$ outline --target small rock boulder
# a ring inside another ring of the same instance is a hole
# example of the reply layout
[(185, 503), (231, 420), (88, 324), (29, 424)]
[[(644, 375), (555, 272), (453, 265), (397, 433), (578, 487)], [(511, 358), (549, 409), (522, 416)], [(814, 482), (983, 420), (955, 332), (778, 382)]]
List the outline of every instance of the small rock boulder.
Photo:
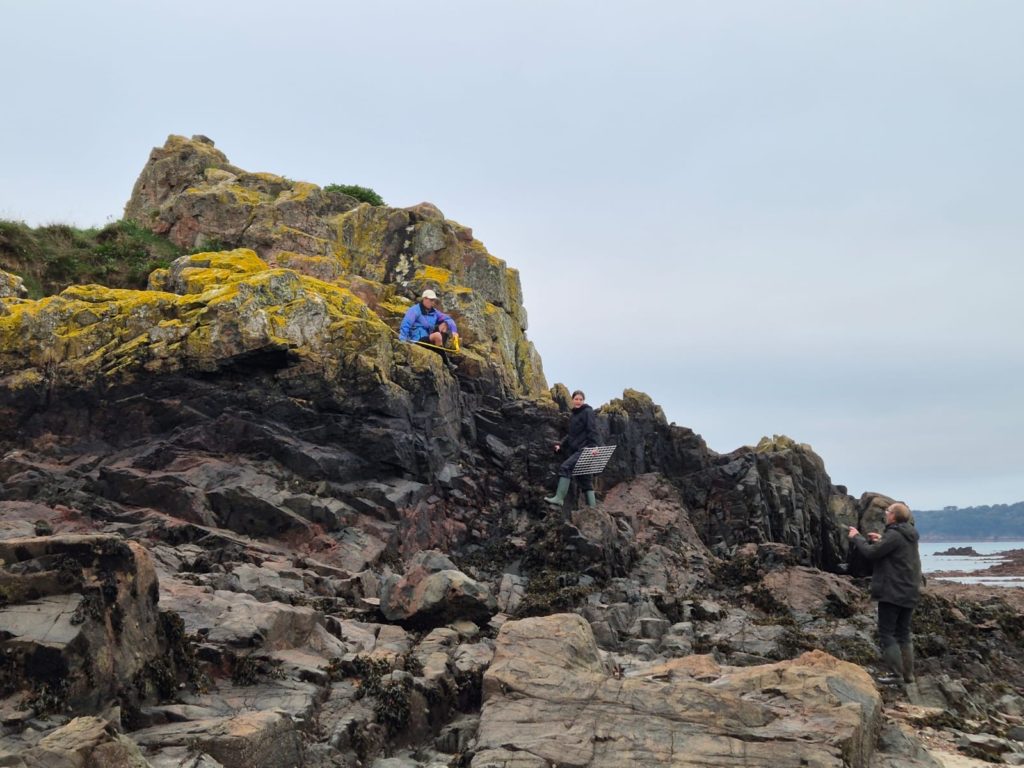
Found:
[(6, 271), (0, 270), (0, 298), (25, 298), (28, 294), (22, 278)]
[(487, 587), (458, 570), (452, 561), (435, 549), (418, 552), (411, 560), (404, 575), (388, 579), (382, 586), (381, 611), (387, 619), (415, 626), (430, 627), (439, 626), (460, 618), (484, 623), (497, 611), (497, 603)]
[(23, 768), (150, 768), (151, 764), (145, 758), (136, 744), (128, 738), (117, 733), (110, 723), (98, 717), (78, 717), (43, 737), (36, 746), (26, 751), (20, 763), (2, 763)]

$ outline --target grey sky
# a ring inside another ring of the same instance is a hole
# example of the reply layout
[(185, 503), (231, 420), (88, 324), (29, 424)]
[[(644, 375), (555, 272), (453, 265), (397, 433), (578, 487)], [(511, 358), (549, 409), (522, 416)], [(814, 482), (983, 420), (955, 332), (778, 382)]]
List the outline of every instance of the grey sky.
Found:
[(5, 37), (0, 56), (4, 76), (0, 217), (91, 226), (118, 218), (149, 151), (171, 133), (208, 135), (236, 165), (315, 182), (371, 185), (393, 206), (431, 200), (451, 218), (471, 226), (490, 251), (521, 271), (532, 339), (542, 354), (548, 379), (584, 389), (595, 406), (632, 387), (649, 393), (677, 424), (691, 426), (721, 453), (776, 432), (812, 444), (834, 479), (855, 494), (878, 489), (921, 508), (1024, 500), (1024, 258), (1024, 46), (1024, 5), (1017, 0), (661, 2), (601, 3), (552, 0), (356, 3), (180, 0), (173, 3), (0, 1)]

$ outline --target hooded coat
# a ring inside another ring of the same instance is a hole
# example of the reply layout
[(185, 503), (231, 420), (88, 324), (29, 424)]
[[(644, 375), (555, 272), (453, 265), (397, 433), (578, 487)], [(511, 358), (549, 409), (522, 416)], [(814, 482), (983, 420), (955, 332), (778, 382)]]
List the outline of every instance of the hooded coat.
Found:
[(874, 543), (870, 543), (861, 535), (855, 536), (852, 540), (860, 554), (873, 564), (871, 587), (871, 599), (907, 608), (913, 608), (919, 599), (922, 580), (918, 544), (920, 536), (915, 526), (909, 522), (900, 522), (887, 525), (880, 539)]
[(567, 436), (561, 441), (561, 452), (567, 455), (571, 455), (581, 450), (585, 447), (596, 446), (600, 444), (597, 430), (596, 417), (594, 412), (590, 405), (585, 403), (578, 408), (574, 408), (568, 424)]

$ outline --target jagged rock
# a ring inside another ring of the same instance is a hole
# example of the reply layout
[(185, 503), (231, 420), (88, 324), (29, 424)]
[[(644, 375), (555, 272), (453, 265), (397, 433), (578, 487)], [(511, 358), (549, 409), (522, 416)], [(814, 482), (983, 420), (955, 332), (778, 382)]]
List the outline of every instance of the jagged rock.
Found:
[[(28, 292), (21, 277), (5, 271), (0, 270), (0, 299), (9, 298), (13, 298), (18, 299), (27, 297)], [(4, 307), (4, 303), (0, 302), (0, 307)], [(0, 309), (0, 314), (4, 311)]]
[(173, 677), (173, 666), (164, 658), (167, 648), (157, 604), (159, 594), (155, 571), (145, 548), (115, 536), (61, 536), (0, 541), (0, 651), (6, 663), (0, 679), (0, 697), (22, 695), (25, 707), (42, 711), (73, 711), (81, 714), (96, 713), (111, 700), (137, 701), (146, 688), (146, 680), (158, 673)]
[(197, 720), (152, 727), (133, 732), (132, 739), (147, 750), (157, 751), (185, 747), (210, 756), (225, 768), (251, 768), (255, 766), (297, 766), (303, 764), (303, 744), (301, 735), (286, 712), (266, 710), (241, 714), (234, 717)]
[[(447, 310), (457, 318), (464, 345), (478, 364), (493, 365), (512, 392), (541, 396), (546, 389), (539, 356), (525, 337), (527, 322), (518, 273), (488, 253), (467, 227), (446, 220), (437, 208), (427, 202), (404, 210), (363, 204), (346, 195), (266, 173), (247, 173), (229, 164), (224, 154), (202, 139), (171, 136), (163, 148), (154, 149), (125, 209), (125, 215), (184, 248), (246, 247), (273, 264), (347, 285), (395, 329), (411, 298), (428, 286), (439, 293)], [(171, 275), (160, 279), (171, 291), (181, 282)]]
[(26, 751), (21, 757), (19, 762), (5, 762), (2, 764), (16, 768), (154, 768), (131, 739), (116, 732), (109, 722), (97, 717), (77, 717), (65, 725), (44, 736), (36, 746)]
[(872, 768), (944, 768), (944, 764), (933, 758), (914, 733), (894, 723), (885, 723), (879, 737), (878, 750), (872, 764)]
[(783, 647), (787, 633), (787, 628), (779, 624), (766, 624), (755, 619), (753, 615), (741, 609), (732, 609), (727, 612), (726, 616), (713, 623), (712, 629), (701, 638), (703, 642), (712, 646), (729, 655), (735, 664), (742, 660), (748, 663), (763, 663), (769, 660), (787, 657)]
[[(820, 652), (808, 653), (794, 661), (726, 672), (708, 685), (669, 665), (625, 677), (613, 674), (601, 658), (586, 622), (576, 615), (555, 615), (505, 623), (498, 636), (494, 661), (484, 677), (484, 701), (473, 767), (567, 764), (578, 766), (644, 765), (711, 765), (741, 754), (744, 766), (848, 765), (868, 768), (882, 703), (866, 672)], [(799, 744), (791, 736), (800, 733)]]
[[(296, 652), (279, 651), (263, 658), (276, 660), (277, 664), (269, 663), (261, 667), (255, 656), (243, 657), (249, 661), (241, 675), (236, 665), (236, 676), (250, 678), (243, 682), (235, 683), (224, 680), (217, 681), (216, 689), (200, 693), (179, 693), (178, 702), (144, 707), (135, 716), (133, 726), (138, 729), (149, 729), (192, 721), (223, 719), (257, 711), (286, 711), (294, 722), (308, 724), (315, 719), (325, 680), (323, 669), (328, 663), (324, 657), (308, 654), (305, 662), (316, 670), (313, 675), (298, 673), (307, 680), (298, 680), (285, 676), (290, 672), (296, 672), (295, 663), (285, 663), (290, 657), (293, 662), (297, 659)], [(273, 670), (271, 675), (264, 674), (260, 669)]]
[(457, 618), (486, 621), (497, 611), (496, 601), (487, 588), (459, 571), (451, 561), (440, 552), (425, 551), (415, 554), (401, 578), (393, 577), (382, 585), (381, 611), (388, 620), (406, 622), (416, 625), (440, 625)]
[(337, 623), (351, 653), (366, 655), (393, 663), (399, 657), (403, 656), (412, 648), (413, 642), (409, 634), (399, 626), (348, 620), (342, 620)]
[(1012, 753), (1016, 751), (1015, 746), (1012, 742), (987, 733), (974, 734), (970, 733), (962, 733), (957, 742), (958, 748), (966, 754), (991, 762), (1001, 759), (1003, 753)]
[[(663, 411), (648, 395), (628, 388), (621, 398), (612, 400), (598, 410), (603, 432), (618, 446), (603, 474), (604, 479), (611, 484), (623, 479), (657, 471), (670, 476), (685, 474), (705, 468), (712, 454), (698, 434), (687, 428), (668, 423)], [(568, 411), (568, 391), (564, 390), (563, 410)]]
[(849, 617), (862, 600), (862, 594), (846, 579), (814, 569), (798, 566), (794, 566), (772, 571), (764, 576), (760, 585), (771, 600), (795, 614), (842, 617)]
[(846, 529), (840, 530), (829, 513), (832, 496), (838, 493), (825, 470), (822, 459), (806, 444), (799, 444), (784, 435), (762, 439), (756, 448), (743, 448), (720, 457), (712, 466), (693, 478), (693, 484), (684, 494), (684, 500), (693, 513), (693, 522), (710, 543), (721, 541), (728, 545), (770, 541), (784, 543), (800, 551), (806, 564), (833, 571), (846, 557)]
[(662, 594), (685, 593), (692, 591), (697, 585), (708, 581), (711, 564), (714, 560), (694, 528), (677, 490), (660, 475), (646, 474), (617, 485), (605, 497), (601, 507), (601, 511), (626, 521), (634, 535), (634, 545), (643, 554), (632, 570), (632, 576), (642, 585)]
[(183, 618), (188, 633), (200, 635), (207, 641), (235, 648), (266, 647), (276, 649), (309, 646), (338, 656), (348, 650), (325, 631), (321, 614), (309, 607), (289, 605), (273, 601), (261, 602), (248, 594), (213, 590), (166, 579), (161, 585), (163, 603)]
[(154, 768), (224, 768), (223, 764), (206, 754), (200, 753), (189, 747), (173, 747), (164, 749), (149, 757), (150, 765)]
[(502, 577), (498, 592), (497, 603), (498, 609), (504, 613), (513, 615), (525, 596), (528, 578), (505, 573)]

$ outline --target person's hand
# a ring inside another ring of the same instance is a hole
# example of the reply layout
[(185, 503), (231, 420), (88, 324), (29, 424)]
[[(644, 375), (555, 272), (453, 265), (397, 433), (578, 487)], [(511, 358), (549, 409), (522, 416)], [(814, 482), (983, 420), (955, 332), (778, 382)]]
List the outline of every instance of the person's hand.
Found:
[(558, 453), (559, 451), (560, 453), (561, 446), (559, 443), (555, 443), (557, 444), (554, 444), (554, 452)]
[(870, 532), (866, 535), (869, 542), (877, 542), (881, 538), (881, 534), (874, 532)]
[(859, 535), (859, 531), (856, 527), (850, 526), (848, 530), (848, 538), (852, 539), (858, 535)]

